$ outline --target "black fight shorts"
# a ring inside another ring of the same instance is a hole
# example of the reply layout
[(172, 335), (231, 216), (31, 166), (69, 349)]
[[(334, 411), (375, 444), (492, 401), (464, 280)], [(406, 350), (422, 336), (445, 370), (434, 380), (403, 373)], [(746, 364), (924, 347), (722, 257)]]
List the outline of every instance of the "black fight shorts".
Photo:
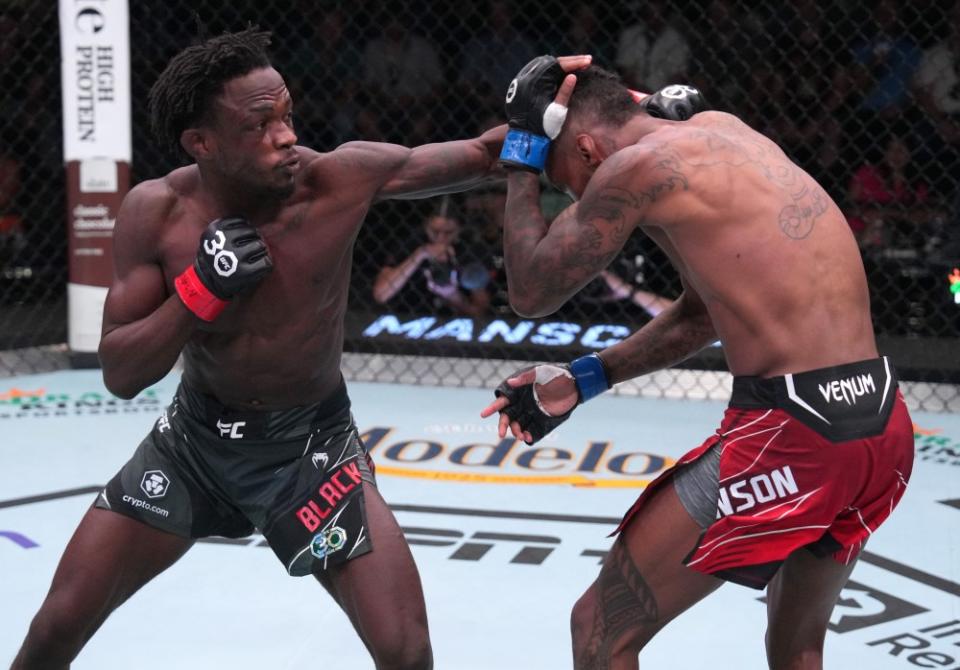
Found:
[(344, 382), (323, 402), (279, 411), (235, 411), (182, 382), (172, 402), (126, 464), (99, 495), (94, 505), (128, 516), (159, 529), (187, 538), (218, 536), (240, 538), (259, 530), (291, 576), (302, 576), (323, 570), (373, 550), (367, 527), (362, 481), (375, 485), (373, 465), (357, 432)]

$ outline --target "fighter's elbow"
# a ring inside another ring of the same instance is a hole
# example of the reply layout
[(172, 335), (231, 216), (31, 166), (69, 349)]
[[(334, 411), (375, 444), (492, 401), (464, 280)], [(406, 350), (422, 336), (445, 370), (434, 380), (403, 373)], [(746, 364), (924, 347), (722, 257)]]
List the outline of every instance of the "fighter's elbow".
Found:
[(511, 307), (515, 313), (524, 318), (537, 318), (547, 316), (555, 311), (558, 307), (549, 303), (545, 300), (536, 296), (522, 296), (510, 291), (509, 299)]
[(128, 379), (124, 379), (122, 376), (104, 369), (103, 374), (104, 385), (111, 394), (121, 399), (127, 400), (132, 399), (140, 392), (141, 388)]
[(99, 354), (104, 386), (111, 394), (119, 398), (127, 400), (134, 398), (145, 386), (139, 383), (130, 372), (110, 360), (110, 355), (104, 355), (104, 349), (102, 345)]

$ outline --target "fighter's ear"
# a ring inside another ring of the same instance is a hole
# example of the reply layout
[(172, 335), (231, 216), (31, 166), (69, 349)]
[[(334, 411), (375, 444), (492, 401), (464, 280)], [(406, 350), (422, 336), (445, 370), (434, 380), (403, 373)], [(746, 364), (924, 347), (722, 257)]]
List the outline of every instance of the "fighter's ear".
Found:
[(210, 158), (214, 147), (214, 139), (210, 132), (200, 127), (185, 129), (181, 134), (180, 139), (180, 143), (183, 149), (192, 157), (197, 161)]
[(575, 144), (578, 156), (585, 164), (591, 167), (596, 167), (604, 158), (597, 143), (592, 136), (586, 133), (579, 133), (575, 139)]

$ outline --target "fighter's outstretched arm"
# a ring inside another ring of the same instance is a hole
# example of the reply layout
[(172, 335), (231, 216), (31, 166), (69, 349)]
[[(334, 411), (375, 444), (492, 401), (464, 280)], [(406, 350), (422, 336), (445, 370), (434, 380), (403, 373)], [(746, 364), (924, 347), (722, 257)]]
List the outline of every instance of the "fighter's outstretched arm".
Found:
[(504, 174), (497, 162), (506, 129), (504, 125), (489, 130), (475, 138), (422, 145), (411, 149), (396, 144), (358, 141), (346, 143), (335, 150), (333, 155), (339, 166), (348, 172), (354, 181), (367, 179), (372, 185), (375, 200), (400, 199), (418, 199), (466, 190), (486, 182), (503, 178)]
[[(504, 178), (504, 172), (499, 163), (500, 153), (508, 126), (502, 125), (489, 130), (474, 139), (428, 144), (410, 148), (388, 143), (368, 142), (349, 142), (338, 148), (333, 155), (339, 165), (360, 181), (371, 180), (373, 186), (374, 200), (395, 199), (418, 199), (467, 190), (488, 181)], [(555, 60), (564, 72), (570, 73), (588, 66), (592, 60), (590, 55), (561, 56)]]

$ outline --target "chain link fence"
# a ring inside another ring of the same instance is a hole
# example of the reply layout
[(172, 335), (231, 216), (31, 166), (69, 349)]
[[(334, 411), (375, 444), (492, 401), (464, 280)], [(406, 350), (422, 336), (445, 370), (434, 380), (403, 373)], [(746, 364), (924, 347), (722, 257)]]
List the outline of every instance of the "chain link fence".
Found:
[[(960, 269), (960, 193), (956, 177), (960, 155), (960, 2), (935, 0), (856, 2), (713, 0), (626, 2), (336, 2), (277, 0), (138, 0), (130, 3), (133, 110), (133, 182), (162, 175), (176, 165), (150, 138), (146, 94), (170, 56), (199, 37), (257, 24), (274, 32), (273, 57), (293, 94), (299, 143), (325, 151), (353, 138), (410, 144), (473, 136), (502, 121), (502, 96), (514, 73), (537, 53), (588, 53), (635, 88), (651, 91), (669, 83), (692, 83), (705, 92), (714, 107), (733, 112), (777, 142), (835, 198), (859, 241), (871, 286), (875, 327), (883, 352), (893, 356), (905, 379), (921, 380), (913, 405), (936, 411), (960, 403)], [(611, 268), (549, 319), (517, 318), (507, 301), (500, 235), (506, 193), (497, 187), (444, 198), (374, 206), (357, 241), (344, 366), (354, 378), (430, 383), (494, 384), (501, 378), (500, 360), (561, 360), (609, 345), (642, 325), (680, 293), (678, 278), (654, 243), (637, 233)], [(59, 120), (56, 7), (25, 4), (0, 11), (0, 65), (3, 69), (0, 162), (1, 351), (64, 342), (64, 268), (63, 179), (56, 136)], [(652, 376), (642, 393), (710, 398), (727, 391), (722, 375), (678, 373), (670, 378)], [(721, 350), (710, 347), (683, 367), (711, 371), (724, 370)], [(544, 211), (555, 214), (568, 204), (565, 196), (544, 188)], [(7, 351), (0, 368), (21, 359)]]
[(62, 366), (66, 327), (67, 240), (65, 226), (65, 179), (62, 156), (59, 43), (56, 3), (0, 3), (0, 374), (13, 368), (32, 370)]

